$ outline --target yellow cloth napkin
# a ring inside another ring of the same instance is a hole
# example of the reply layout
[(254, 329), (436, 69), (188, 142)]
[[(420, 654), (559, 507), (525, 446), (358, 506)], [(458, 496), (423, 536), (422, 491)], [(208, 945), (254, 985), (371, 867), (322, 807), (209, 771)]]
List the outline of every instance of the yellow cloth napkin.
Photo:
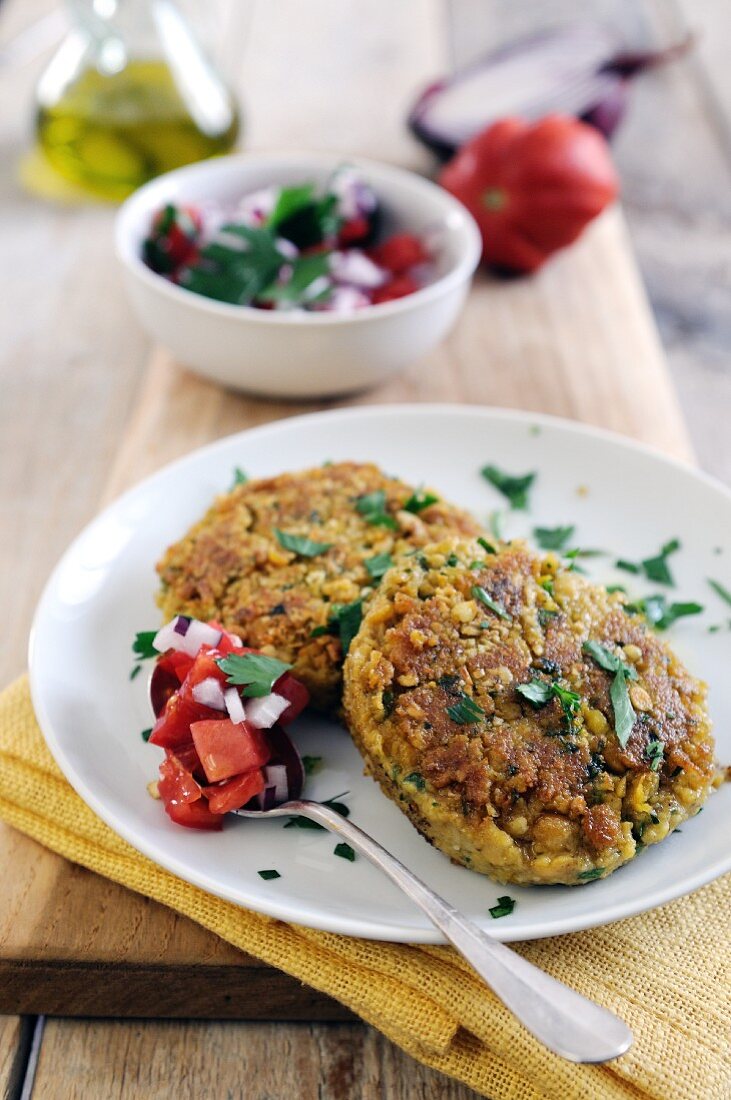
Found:
[(731, 875), (659, 910), (597, 930), (520, 945), (520, 952), (555, 976), (619, 1013), (633, 1029), (636, 1044), (620, 1061), (604, 1066), (574, 1066), (543, 1049), (522, 1027), (450, 948), (400, 945), (346, 938), (273, 920), (208, 895), (153, 864), (117, 836), (81, 800), (63, 778), (45, 744), (33, 714), (27, 682), (23, 677), (0, 695), (0, 817), (59, 854), (190, 917), (234, 945), (339, 1000), (419, 1060), (462, 1081), (493, 1100), (550, 1100), (644, 1098), (686, 1100), (727, 1100), (731, 1094)]

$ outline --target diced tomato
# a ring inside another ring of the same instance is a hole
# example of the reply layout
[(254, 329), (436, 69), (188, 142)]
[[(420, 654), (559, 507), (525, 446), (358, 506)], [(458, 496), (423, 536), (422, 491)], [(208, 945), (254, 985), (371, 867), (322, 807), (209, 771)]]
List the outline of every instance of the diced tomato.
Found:
[(265, 782), (263, 773), (259, 768), (237, 776), (219, 785), (206, 787), (205, 792), (211, 812), (215, 814), (224, 814), (243, 806), (252, 798), (264, 790)]
[(180, 683), (182, 683), (194, 663), (194, 659), (184, 652), (172, 650), (169, 650), (157, 660), (157, 666), (166, 670), (174, 674)]
[(176, 756), (169, 754), (161, 764), (159, 770), (160, 778), (158, 784), (158, 790), (161, 798), (166, 805), (182, 803), (187, 804), (197, 801), (201, 796), (201, 787), (194, 778), (191, 771), (186, 768)]
[(220, 814), (213, 814), (208, 807), (205, 799), (201, 798), (193, 803), (175, 803), (165, 804), (165, 810), (171, 820), (180, 825), (195, 829), (220, 831), (222, 827), (222, 819)]
[(190, 697), (185, 697), (182, 689), (174, 694), (167, 702), (163, 711), (153, 727), (149, 742), (164, 748), (175, 748), (190, 741), (192, 723), (217, 717), (217, 712), (198, 703)]
[(350, 245), (364, 240), (369, 235), (371, 228), (370, 224), (367, 218), (361, 215), (350, 219), (343, 224), (338, 233), (338, 241), (340, 245)]
[(187, 743), (171, 748), (165, 750), (167, 756), (174, 756), (180, 764), (183, 767), (191, 774), (200, 776), (204, 775), (201, 762), (192, 740)]
[(270, 759), (270, 751), (263, 733), (244, 722), (235, 724), (228, 719), (194, 721), (189, 728), (204, 771), (210, 784), (262, 766)]
[(289, 704), (287, 708), (280, 716), (278, 720), (280, 724), (286, 725), (298, 717), (309, 703), (309, 693), (304, 684), (293, 676), (290, 672), (286, 672), (276, 682), (272, 690), (277, 694), (287, 699)]
[(382, 286), (375, 289), (372, 294), (372, 300), (373, 304), (380, 304), (407, 296), (420, 289), (419, 285), (410, 275), (402, 275), (395, 278)]
[(368, 254), (373, 261), (396, 275), (404, 274), (412, 267), (428, 261), (429, 257), (421, 240), (415, 235), (408, 233), (399, 233), (392, 236), (380, 244), (370, 249)]

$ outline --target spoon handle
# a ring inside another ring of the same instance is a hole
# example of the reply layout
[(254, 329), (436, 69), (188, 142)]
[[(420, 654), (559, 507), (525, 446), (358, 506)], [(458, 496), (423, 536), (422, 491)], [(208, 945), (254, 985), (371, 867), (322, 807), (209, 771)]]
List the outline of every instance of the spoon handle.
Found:
[(614, 1059), (627, 1051), (633, 1040), (631, 1030), (616, 1015), (558, 981), (482, 930), (431, 889), (369, 835), (326, 805), (303, 800), (287, 804), (282, 810), (307, 817), (342, 837), (357, 851), (378, 867), (413, 900), (529, 1031), (552, 1051), (572, 1061), (596, 1063)]

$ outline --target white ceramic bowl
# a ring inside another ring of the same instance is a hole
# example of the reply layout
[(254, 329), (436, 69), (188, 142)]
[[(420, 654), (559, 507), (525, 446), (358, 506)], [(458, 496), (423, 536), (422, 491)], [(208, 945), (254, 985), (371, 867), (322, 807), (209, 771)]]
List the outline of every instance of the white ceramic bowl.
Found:
[[(408, 171), (361, 159), (323, 154), (239, 155), (210, 160), (165, 174), (136, 191), (122, 206), (116, 219), (116, 249), (123, 266), (125, 284), (136, 313), (149, 334), (169, 349), (179, 362), (226, 385), (258, 394), (301, 398), (348, 393), (378, 383), (428, 351), (449, 331), (463, 303), (482, 248), (477, 225), (463, 206), (440, 187)], [(208, 199), (231, 204), (248, 192), (270, 185), (310, 181), (321, 184), (345, 161), (361, 169), (398, 228), (419, 233), (437, 227), (441, 229), (435, 281), (410, 296), (347, 314), (269, 311), (217, 302), (180, 288), (148, 269), (141, 260), (141, 246), (154, 212), (167, 202), (198, 203)]]

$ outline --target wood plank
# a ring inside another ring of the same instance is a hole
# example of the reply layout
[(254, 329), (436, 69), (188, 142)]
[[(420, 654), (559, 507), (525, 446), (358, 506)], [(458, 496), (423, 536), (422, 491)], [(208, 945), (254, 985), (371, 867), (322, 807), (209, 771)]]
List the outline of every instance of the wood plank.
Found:
[(14, 1100), (19, 1096), (31, 1039), (32, 1021), (16, 1015), (0, 1015), (0, 1095), (6, 1100)]
[(478, 1094), (414, 1062), (376, 1032), (356, 1025), (278, 1025), (275, 1032), (270, 1026), (251, 1024), (183, 1024), (48, 1020), (34, 1083), (33, 1100), (69, 1100), (91, 1096), (104, 1096), (111, 1100), (197, 1100), (201, 1097), (235, 1097), (239, 1100), (260, 1100), (265, 1097), (335, 1100), (449, 1100), (476, 1100)]

